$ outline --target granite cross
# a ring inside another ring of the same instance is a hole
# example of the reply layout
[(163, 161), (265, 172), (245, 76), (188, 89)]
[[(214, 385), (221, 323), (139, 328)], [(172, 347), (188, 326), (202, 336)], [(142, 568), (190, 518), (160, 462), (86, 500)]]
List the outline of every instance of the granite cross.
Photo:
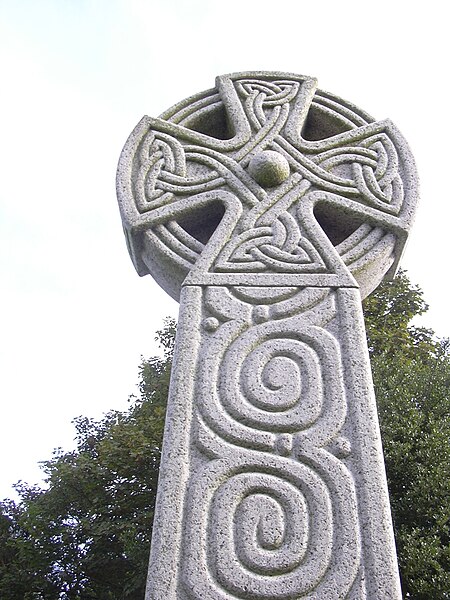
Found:
[(376, 121), (354, 105), (318, 89), (315, 78), (275, 72), (247, 72), (218, 77), (215, 87), (184, 100), (156, 119), (144, 117), (129, 137), (119, 161), (117, 189), (129, 251), (139, 275), (150, 273), (181, 305), (167, 415), (146, 600), (172, 600), (390, 599), (401, 599), (383, 459), (360, 300), (396, 269), (418, 197), (414, 162), (404, 138), (390, 121)]

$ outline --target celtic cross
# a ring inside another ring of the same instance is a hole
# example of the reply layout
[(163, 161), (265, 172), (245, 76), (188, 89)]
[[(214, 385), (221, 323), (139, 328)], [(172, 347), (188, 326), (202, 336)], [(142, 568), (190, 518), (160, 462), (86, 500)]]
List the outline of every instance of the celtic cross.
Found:
[(117, 191), (130, 253), (139, 275), (150, 273), (168, 293), (180, 301), (180, 314), (167, 415), (146, 600), (250, 598), (256, 600), (401, 598), (379, 432), (360, 301), (377, 286), (385, 274), (395, 272), (413, 216), (417, 193), (415, 163), (401, 134), (390, 121), (376, 121), (355, 106), (317, 88), (315, 79), (285, 73), (251, 72), (217, 77), (216, 87), (184, 100), (156, 119), (144, 117), (128, 139), (119, 162)]

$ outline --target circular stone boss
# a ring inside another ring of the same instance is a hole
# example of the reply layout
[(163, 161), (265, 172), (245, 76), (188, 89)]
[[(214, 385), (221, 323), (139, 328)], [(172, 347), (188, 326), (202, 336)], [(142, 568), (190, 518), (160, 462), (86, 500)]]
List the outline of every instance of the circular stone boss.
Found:
[(289, 164), (286, 158), (277, 152), (266, 150), (253, 156), (248, 165), (248, 171), (255, 181), (265, 188), (279, 185), (289, 177), (290, 171)]
[(272, 272), (305, 275), (307, 285), (312, 273), (337, 273), (344, 265), (358, 283), (363, 297), (375, 288), (386, 273), (394, 274), (403, 249), (417, 199), (417, 177), (413, 158), (402, 135), (390, 121), (376, 121), (362, 110), (330, 93), (319, 90), (315, 79), (290, 73), (268, 72), (245, 72), (217, 77), (215, 87), (187, 98), (166, 111), (157, 119), (144, 117), (128, 139), (119, 162), (117, 188), (124, 226), (131, 256), (139, 275), (151, 273), (167, 292), (178, 300), (182, 283), (190, 272), (267, 274)]

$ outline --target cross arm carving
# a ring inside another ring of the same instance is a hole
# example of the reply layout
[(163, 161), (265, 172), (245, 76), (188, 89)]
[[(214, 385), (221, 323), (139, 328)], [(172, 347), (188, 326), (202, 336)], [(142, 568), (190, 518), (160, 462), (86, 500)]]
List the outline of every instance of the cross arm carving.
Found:
[[(176, 288), (190, 272), (190, 281), (198, 282), (200, 274), (228, 273), (228, 282), (231, 273), (304, 274), (303, 284), (321, 281), (317, 276), (327, 274), (326, 283), (333, 281), (328, 275), (340, 275), (340, 285), (356, 285), (339, 245), (345, 241), (352, 257), (360, 253), (364, 244), (367, 264), (379, 253), (393, 273), (399, 260), (413, 216), (417, 193), (415, 165), (404, 138), (389, 120), (375, 121), (351, 105), (318, 90), (316, 79), (288, 74), (244, 73), (218, 77), (215, 88), (180, 103), (156, 119), (144, 117), (131, 135), (122, 154), (118, 171), (118, 194), (131, 255), (139, 274), (149, 272), (148, 255), (153, 244), (179, 272)], [(266, 185), (252, 175), (251, 163), (268, 152), (280, 157), (287, 169), (285, 178), (274, 185)], [(218, 230), (209, 240), (199, 238), (189, 225), (189, 214), (198, 216), (198, 230), (203, 218), (211, 223), (205, 228)], [(375, 229), (383, 232), (376, 244), (361, 242), (362, 225), (369, 235)], [(219, 214), (227, 216), (219, 228)]]

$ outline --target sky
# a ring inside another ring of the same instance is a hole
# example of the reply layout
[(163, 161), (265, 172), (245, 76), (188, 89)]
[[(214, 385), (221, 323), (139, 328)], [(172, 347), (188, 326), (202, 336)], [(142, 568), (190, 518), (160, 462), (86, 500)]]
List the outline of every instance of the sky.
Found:
[(0, 300), (0, 499), (14, 494), (11, 487), (15, 481), (40, 482), (42, 475), (38, 463), (50, 458), (54, 448), (72, 449), (75, 430), (71, 422), (78, 414), (99, 419), (107, 410), (126, 410), (128, 397), (137, 391), (139, 360), (159, 352), (153, 337), (167, 315), (177, 317), (178, 307), (149, 276), (140, 279), (128, 257), (115, 196), (115, 173), (119, 154), (130, 132), (144, 114), (155, 116), (187, 96), (214, 86), (215, 75), (248, 70), (280, 70), (318, 77), (320, 88), (347, 99), (378, 119), (391, 118), (406, 137), (416, 157), (421, 181), (421, 202), (403, 261), (412, 281), (422, 288), (431, 308), (420, 324), (433, 328), (440, 337), (450, 337), (448, 259), (449, 190), (447, 185), (449, 120), (446, 116), (449, 95), (448, 26), (442, 1), (408, 2), (346, 0), (311, 2), (300, 0), (208, 0), (0, 0)]

